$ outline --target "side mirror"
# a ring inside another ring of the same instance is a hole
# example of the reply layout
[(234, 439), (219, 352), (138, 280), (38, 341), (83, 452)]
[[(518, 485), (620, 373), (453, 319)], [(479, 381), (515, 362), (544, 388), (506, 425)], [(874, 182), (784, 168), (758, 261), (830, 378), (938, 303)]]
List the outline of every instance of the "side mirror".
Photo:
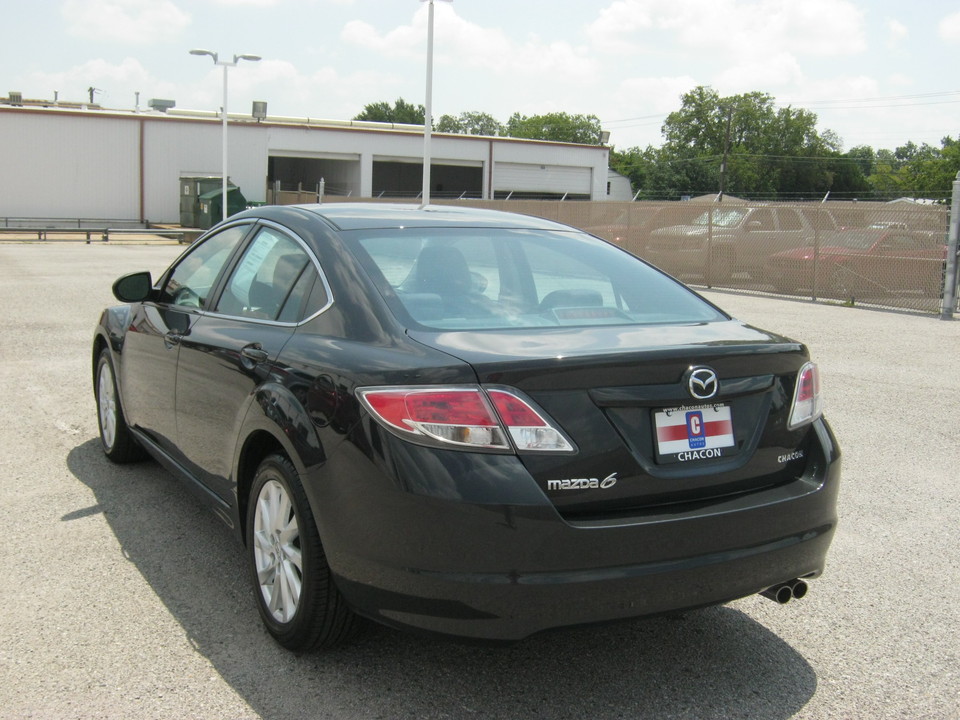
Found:
[(122, 276), (113, 284), (112, 289), (114, 296), (122, 302), (127, 303), (141, 302), (149, 298), (153, 288), (152, 278), (149, 271), (143, 271)]

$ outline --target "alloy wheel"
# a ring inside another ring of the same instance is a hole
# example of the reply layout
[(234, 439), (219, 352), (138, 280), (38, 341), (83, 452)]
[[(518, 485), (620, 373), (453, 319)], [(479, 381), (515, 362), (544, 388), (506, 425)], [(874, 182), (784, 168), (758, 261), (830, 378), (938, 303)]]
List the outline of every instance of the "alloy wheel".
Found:
[(103, 444), (107, 450), (113, 449), (116, 441), (117, 425), (117, 415), (118, 411), (112, 370), (109, 363), (105, 362), (100, 365), (97, 394), (99, 418)]
[(303, 578), (302, 555), (297, 517), (288, 490), (277, 480), (268, 480), (261, 489), (257, 499), (254, 523), (253, 546), (258, 585), (266, 606), (275, 621), (282, 623), (290, 622), (298, 610)]

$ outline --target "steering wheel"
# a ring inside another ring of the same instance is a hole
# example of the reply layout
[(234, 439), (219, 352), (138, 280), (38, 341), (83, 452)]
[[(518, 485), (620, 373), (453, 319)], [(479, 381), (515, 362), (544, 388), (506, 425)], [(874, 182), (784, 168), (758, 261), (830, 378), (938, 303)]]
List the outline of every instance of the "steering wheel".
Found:
[(195, 308), (199, 309), (201, 305), (201, 299), (198, 293), (185, 285), (176, 291), (173, 297), (173, 304), (179, 306)]

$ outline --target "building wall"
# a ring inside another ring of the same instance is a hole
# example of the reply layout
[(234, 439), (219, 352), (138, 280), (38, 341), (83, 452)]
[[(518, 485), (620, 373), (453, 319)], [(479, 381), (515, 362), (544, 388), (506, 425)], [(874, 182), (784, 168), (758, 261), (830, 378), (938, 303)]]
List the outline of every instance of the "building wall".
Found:
[(5, 112), (0, 117), (0, 216), (36, 218), (99, 218), (123, 220), (139, 220), (139, 156), (137, 152), (139, 124), (120, 119), (91, 117), (80, 115)]
[[(221, 123), (214, 121), (173, 122), (152, 118), (144, 120), (144, 220), (156, 222), (176, 222), (179, 218), (179, 178), (187, 176), (222, 176), (222, 146)], [(232, 182), (239, 187), (247, 201), (265, 202), (267, 169), (267, 153), (264, 134), (255, 127), (231, 124), (228, 130), (228, 174)]]
[[(0, 217), (109, 219), (176, 223), (179, 219), (179, 178), (187, 176), (220, 176), (222, 167), (221, 122), (214, 115), (141, 113), (0, 107)], [(272, 121), (261, 122), (230, 116), (228, 174), (249, 201), (265, 202), (271, 156), (320, 161), (315, 168), (327, 182), (353, 197), (370, 197), (374, 190), (374, 171), (385, 163), (423, 165), (423, 134), (413, 129), (378, 129)], [(431, 146), (432, 165), (442, 167), (448, 184), (467, 182), (485, 197), (504, 191), (587, 195), (598, 200), (606, 198), (607, 148), (488, 137), (433, 135)]]

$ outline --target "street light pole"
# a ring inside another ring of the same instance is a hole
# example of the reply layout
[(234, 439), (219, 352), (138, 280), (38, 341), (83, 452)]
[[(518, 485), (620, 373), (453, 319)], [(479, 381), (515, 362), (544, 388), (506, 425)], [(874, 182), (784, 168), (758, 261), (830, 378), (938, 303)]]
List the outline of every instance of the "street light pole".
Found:
[(433, 65), (434, 25), (434, 0), (420, 0), (428, 2), (428, 26), (427, 49), (425, 102), (423, 167), (423, 181), (421, 197), (421, 208), (426, 207), (430, 202), (431, 167), (432, 157), (431, 149), (432, 129), (432, 99)]
[(201, 56), (206, 55), (210, 56), (215, 64), (223, 67), (223, 92), (221, 113), (222, 119), (222, 194), (221, 198), (222, 208), (222, 220), (226, 220), (228, 216), (228, 119), (228, 68), (236, 66), (241, 59), (255, 62), (261, 60), (260, 56), (248, 54), (234, 55), (232, 62), (227, 60), (220, 60), (218, 53), (202, 49), (191, 49), (189, 54)]
[(422, 182), (421, 208), (426, 207), (430, 202), (431, 166), (432, 159), (431, 152), (432, 124), (432, 82), (433, 60), (434, 12), (434, 0), (428, 0), (428, 35), (427, 52), (424, 133), (423, 170)]

